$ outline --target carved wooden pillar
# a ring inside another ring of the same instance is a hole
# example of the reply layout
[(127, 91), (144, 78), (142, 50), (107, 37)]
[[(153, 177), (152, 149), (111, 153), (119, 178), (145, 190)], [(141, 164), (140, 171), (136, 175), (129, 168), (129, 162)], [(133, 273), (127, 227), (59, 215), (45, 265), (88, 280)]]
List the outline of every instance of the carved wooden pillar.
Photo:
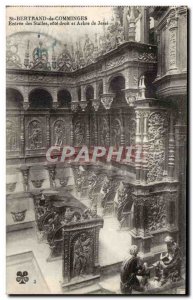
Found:
[(87, 103), (85, 93), (85, 86), (81, 85), (81, 101), (79, 102), (80, 108), (81, 106), (82, 111), (86, 111), (85, 110), (87, 106)]
[(25, 117), (23, 113), (20, 117), (20, 133), (21, 131), (20, 136), (21, 145), (20, 146), (21, 156), (24, 156), (25, 154), (25, 136), (24, 138), (25, 130)]
[(141, 13), (140, 30), (141, 31), (140, 38), (140, 42), (144, 43), (149, 44), (149, 31), (150, 27), (149, 20), (149, 14), (148, 12), (149, 8), (147, 7), (141, 7)]
[(177, 41), (178, 27), (178, 23), (177, 8), (174, 8), (171, 13), (169, 17), (168, 23), (169, 25), (169, 72), (171, 73), (176, 72), (177, 68), (177, 46), (178, 48)]
[(168, 211), (167, 218), (167, 224), (168, 230), (172, 231), (178, 228), (176, 228), (176, 227), (178, 223), (178, 219), (177, 212), (178, 200), (177, 202), (178, 196), (176, 192), (174, 193), (168, 193), (167, 198), (167, 209), (168, 207), (167, 213)]
[(109, 93), (108, 92), (108, 88), (107, 79), (104, 75), (103, 80), (103, 94)]
[(50, 115), (46, 115), (46, 135), (47, 147), (50, 147)]
[(72, 88), (71, 91), (72, 95), (71, 108), (72, 111), (75, 112), (78, 110), (79, 103), (78, 98), (78, 94), (76, 88)]
[(65, 232), (63, 228), (63, 241), (64, 243), (62, 259), (63, 257), (63, 266), (62, 264), (63, 270), (62, 269), (63, 277), (63, 284), (70, 282), (70, 267), (68, 261), (69, 259), (70, 261), (69, 252), (69, 244), (70, 236), (70, 232), (68, 231)]
[(25, 165), (24, 165), (20, 168), (23, 176), (24, 182), (24, 188), (25, 192), (27, 192), (29, 187), (28, 182), (29, 184), (29, 173), (30, 167), (29, 167)]
[(94, 257), (94, 274), (99, 274), (100, 270), (99, 259), (99, 236), (100, 228), (99, 226), (95, 228), (95, 242)]
[(94, 93), (94, 99), (97, 99), (97, 86), (96, 82), (93, 83)]
[(187, 169), (187, 147), (186, 143), (187, 135), (186, 112), (186, 105), (184, 102), (186, 101), (186, 97), (181, 97), (178, 101), (178, 114), (175, 126), (175, 174), (176, 178), (179, 182), (179, 200), (177, 209), (179, 218), (179, 228), (181, 229), (179, 232), (179, 240), (181, 249), (184, 254), (186, 250), (186, 235), (183, 233), (186, 232), (186, 222), (183, 220), (186, 220), (186, 198), (187, 172), (186, 167)]
[(136, 130), (135, 147), (136, 151), (135, 152), (135, 161), (136, 177), (136, 181), (140, 182), (140, 178), (141, 160), (141, 128), (141, 112), (137, 111), (136, 112)]
[(162, 47), (161, 42), (161, 36), (160, 31), (157, 31), (157, 41), (158, 57), (158, 65), (157, 78), (158, 78), (160, 77), (162, 72), (161, 71), (162, 62), (161, 64), (162, 61), (162, 56), (161, 45)]
[(121, 124), (121, 132), (120, 141), (120, 145), (123, 146), (125, 145), (125, 135), (124, 124), (124, 120), (121, 108), (119, 112), (119, 113)]
[(23, 96), (24, 100), (23, 105), (24, 110), (27, 110), (29, 107), (29, 90), (28, 86), (24, 86), (23, 89)]
[(46, 166), (49, 174), (50, 186), (53, 190), (56, 186), (55, 182), (56, 170), (56, 165), (54, 164), (50, 165), (48, 165)]
[(94, 119), (90, 121), (93, 122), (94, 122), (94, 127), (93, 125), (94, 131), (94, 141), (95, 145), (98, 145), (98, 123), (97, 125), (98, 121), (97, 123), (98, 114), (97, 116), (96, 112), (94, 112), (93, 118)]
[(135, 19), (134, 12), (135, 8), (134, 6), (130, 6), (130, 10), (131, 12), (129, 20), (129, 22), (128, 27), (129, 25), (128, 34), (128, 40), (131, 41), (135, 41), (135, 27), (136, 27), (135, 23)]
[(81, 101), (85, 101), (85, 88), (82, 84), (81, 87)]
[(56, 88), (52, 88), (52, 94), (53, 104), (53, 108), (55, 108), (55, 110), (58, 106), (59, 105), (58, 100), (57, 89)]
[(147, 182), (148, 163), (148, 151), (149, 147), (148, 140), (148, 125), (147, 127), (149, 113), (148, 112), (144, 112), (143, 115), (143, 137), (142, 154), (142, 181)]
[(170, 117), (170, 121), (169, 138), (169, 145), (168, 162), (168, 175), (170, 179), (173, 179), (174, 177), (175, 158), (175, 149), (174, 132), (173, 115), (173, 114), (171, 111)]
[(134, 210), (133, 223), (133, 227), (132, 231), (134, 232), (135, 236), (139, 236), (138, 235), (140, 224), (140, 207), (136, 201), (134, 204)]
[(89, 148), (90, 145), (90, 117), (88, 113), (87, 117), (86, 128), (86, 143)]

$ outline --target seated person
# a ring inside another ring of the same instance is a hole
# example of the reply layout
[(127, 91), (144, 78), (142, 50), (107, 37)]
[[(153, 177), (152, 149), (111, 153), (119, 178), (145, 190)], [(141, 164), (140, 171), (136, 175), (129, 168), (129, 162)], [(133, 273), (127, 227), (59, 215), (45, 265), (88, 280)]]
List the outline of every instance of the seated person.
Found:
[[(142, 264), (140, 261), (139, 257), (137, 257), (138, 252), (138, 248), (136, 245), (132, 245), (130, 249), (130, 254), (133, 256), (130, 258), (125, 260), (122, 265), (121, 270), (121, 292), (124, 294), (131, 294), (133, 288), (134, 289), (140, 291), (144, 291), (144, 286), (147, 282), (147, 277), (151, 276), (150, 275), (150, 272), (147, 267), (147, 264)], [(146, 276), (145, 281), (143, 281), (143, 287), (140, 283), (137, 277), (138, 276)]]
[(161, 254), (160, 257), (160, 261), (159, 261), (153, 265), (156, 267), (156, 278), (157, 280), (161, 280), (162, 285), (166, 283), (169, 278), (173, 281), (179, 280), (181, 277), (181, 253), (178, 245), (174, 241), (172, 237), (168, 235), (165, 239), (165, 240), (167, 247), (167, 252), (165, 255)]

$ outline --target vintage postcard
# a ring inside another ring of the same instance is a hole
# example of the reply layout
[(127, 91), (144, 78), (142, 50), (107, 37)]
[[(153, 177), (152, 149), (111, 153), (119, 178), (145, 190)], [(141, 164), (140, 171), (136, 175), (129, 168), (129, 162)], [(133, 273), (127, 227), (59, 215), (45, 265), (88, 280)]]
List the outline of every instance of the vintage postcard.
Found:
[(49, 6), (6, 6), (6, 13), (6, 236), (6, 278), (7, 294), (21, 294), (130, 295), (187, 294), (187, 257), (186, 222), (188, 217), (186, 191), (187, 117), (187, 27), (188, 8), (184, 6), (92, 6), (87, 7)]

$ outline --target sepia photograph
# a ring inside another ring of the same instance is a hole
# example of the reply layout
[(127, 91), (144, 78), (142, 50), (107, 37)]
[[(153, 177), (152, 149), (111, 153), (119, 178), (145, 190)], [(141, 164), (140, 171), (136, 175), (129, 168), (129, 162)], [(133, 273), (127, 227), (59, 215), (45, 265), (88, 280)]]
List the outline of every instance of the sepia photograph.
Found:
[(188, 121), (187, 65), (188, 57), (188, 6), (6, 6), (6, 13), (6, 291), (8, 295), (111, 295), (187, 295), (188, 227), (187, 157)]

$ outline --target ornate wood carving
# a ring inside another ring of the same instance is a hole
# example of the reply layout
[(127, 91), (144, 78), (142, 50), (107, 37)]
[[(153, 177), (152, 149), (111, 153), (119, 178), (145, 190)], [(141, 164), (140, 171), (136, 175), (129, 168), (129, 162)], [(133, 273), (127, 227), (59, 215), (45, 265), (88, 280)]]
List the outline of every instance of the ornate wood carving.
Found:
[(33, 119), (28, 125), (27, 132), (29, 133), (27, 134), (28, 140), (28, 149), (35, 150), (41, 148), (42, 148), (43, 144), (42, 131), (42, 127), (40, 121), (36, 119)]
[(165, 198), (163, 194), (157, 196), (151, 197), (146, 204), (148, 212), (147, 219), (147, 226), (146, 224), (147, 231), (151, 231), (149, 232), (155, 231), (166, 228), (167, 224), (167, 207)]
[(16, 124), (13, 120), (13, 117), (12, 120), (7, 119), (6, 122), (6, 147), (7, 151), (15, 151), (19, 150), (19, 144), (18, 133), (18, 129)]
[(111, 145), (120, 145), (121, 143), (121, 138), (122, 130), (121, 121), (117, 118), (113, 120), (111, 126)]
[(148, 160), (148, 165), (147, 182), (151, 182), (160, 181), (163, 179), (164, 166), (165, 158), (165, 140), (167, 132), (167, 118), (166, 113), (156, 112), (152, 114), (151, 114), (149, 118), (148, 127), (148, 139), (149, 143)]
[(79, 118), (75, 123), (74, 126), (74, 145), (76, 146), (80, 146), (84, 144), (85, 140), (85, 125), (84, 121)]
[(109, 139), (109, 127), (107, 117), (103, 117), (100, 121), (100, 125), (99, 123), (100, 129), (99, 137), (100, 139), (100, 144), (103, 145), (108, 145)]
[(66, 142), (66, 133), (65, 122), (63, 120), (59, 119), (60, 120), (56, 120), (53, 125), (53, 131), (54, 145), (61, 146), (63, 146)]

